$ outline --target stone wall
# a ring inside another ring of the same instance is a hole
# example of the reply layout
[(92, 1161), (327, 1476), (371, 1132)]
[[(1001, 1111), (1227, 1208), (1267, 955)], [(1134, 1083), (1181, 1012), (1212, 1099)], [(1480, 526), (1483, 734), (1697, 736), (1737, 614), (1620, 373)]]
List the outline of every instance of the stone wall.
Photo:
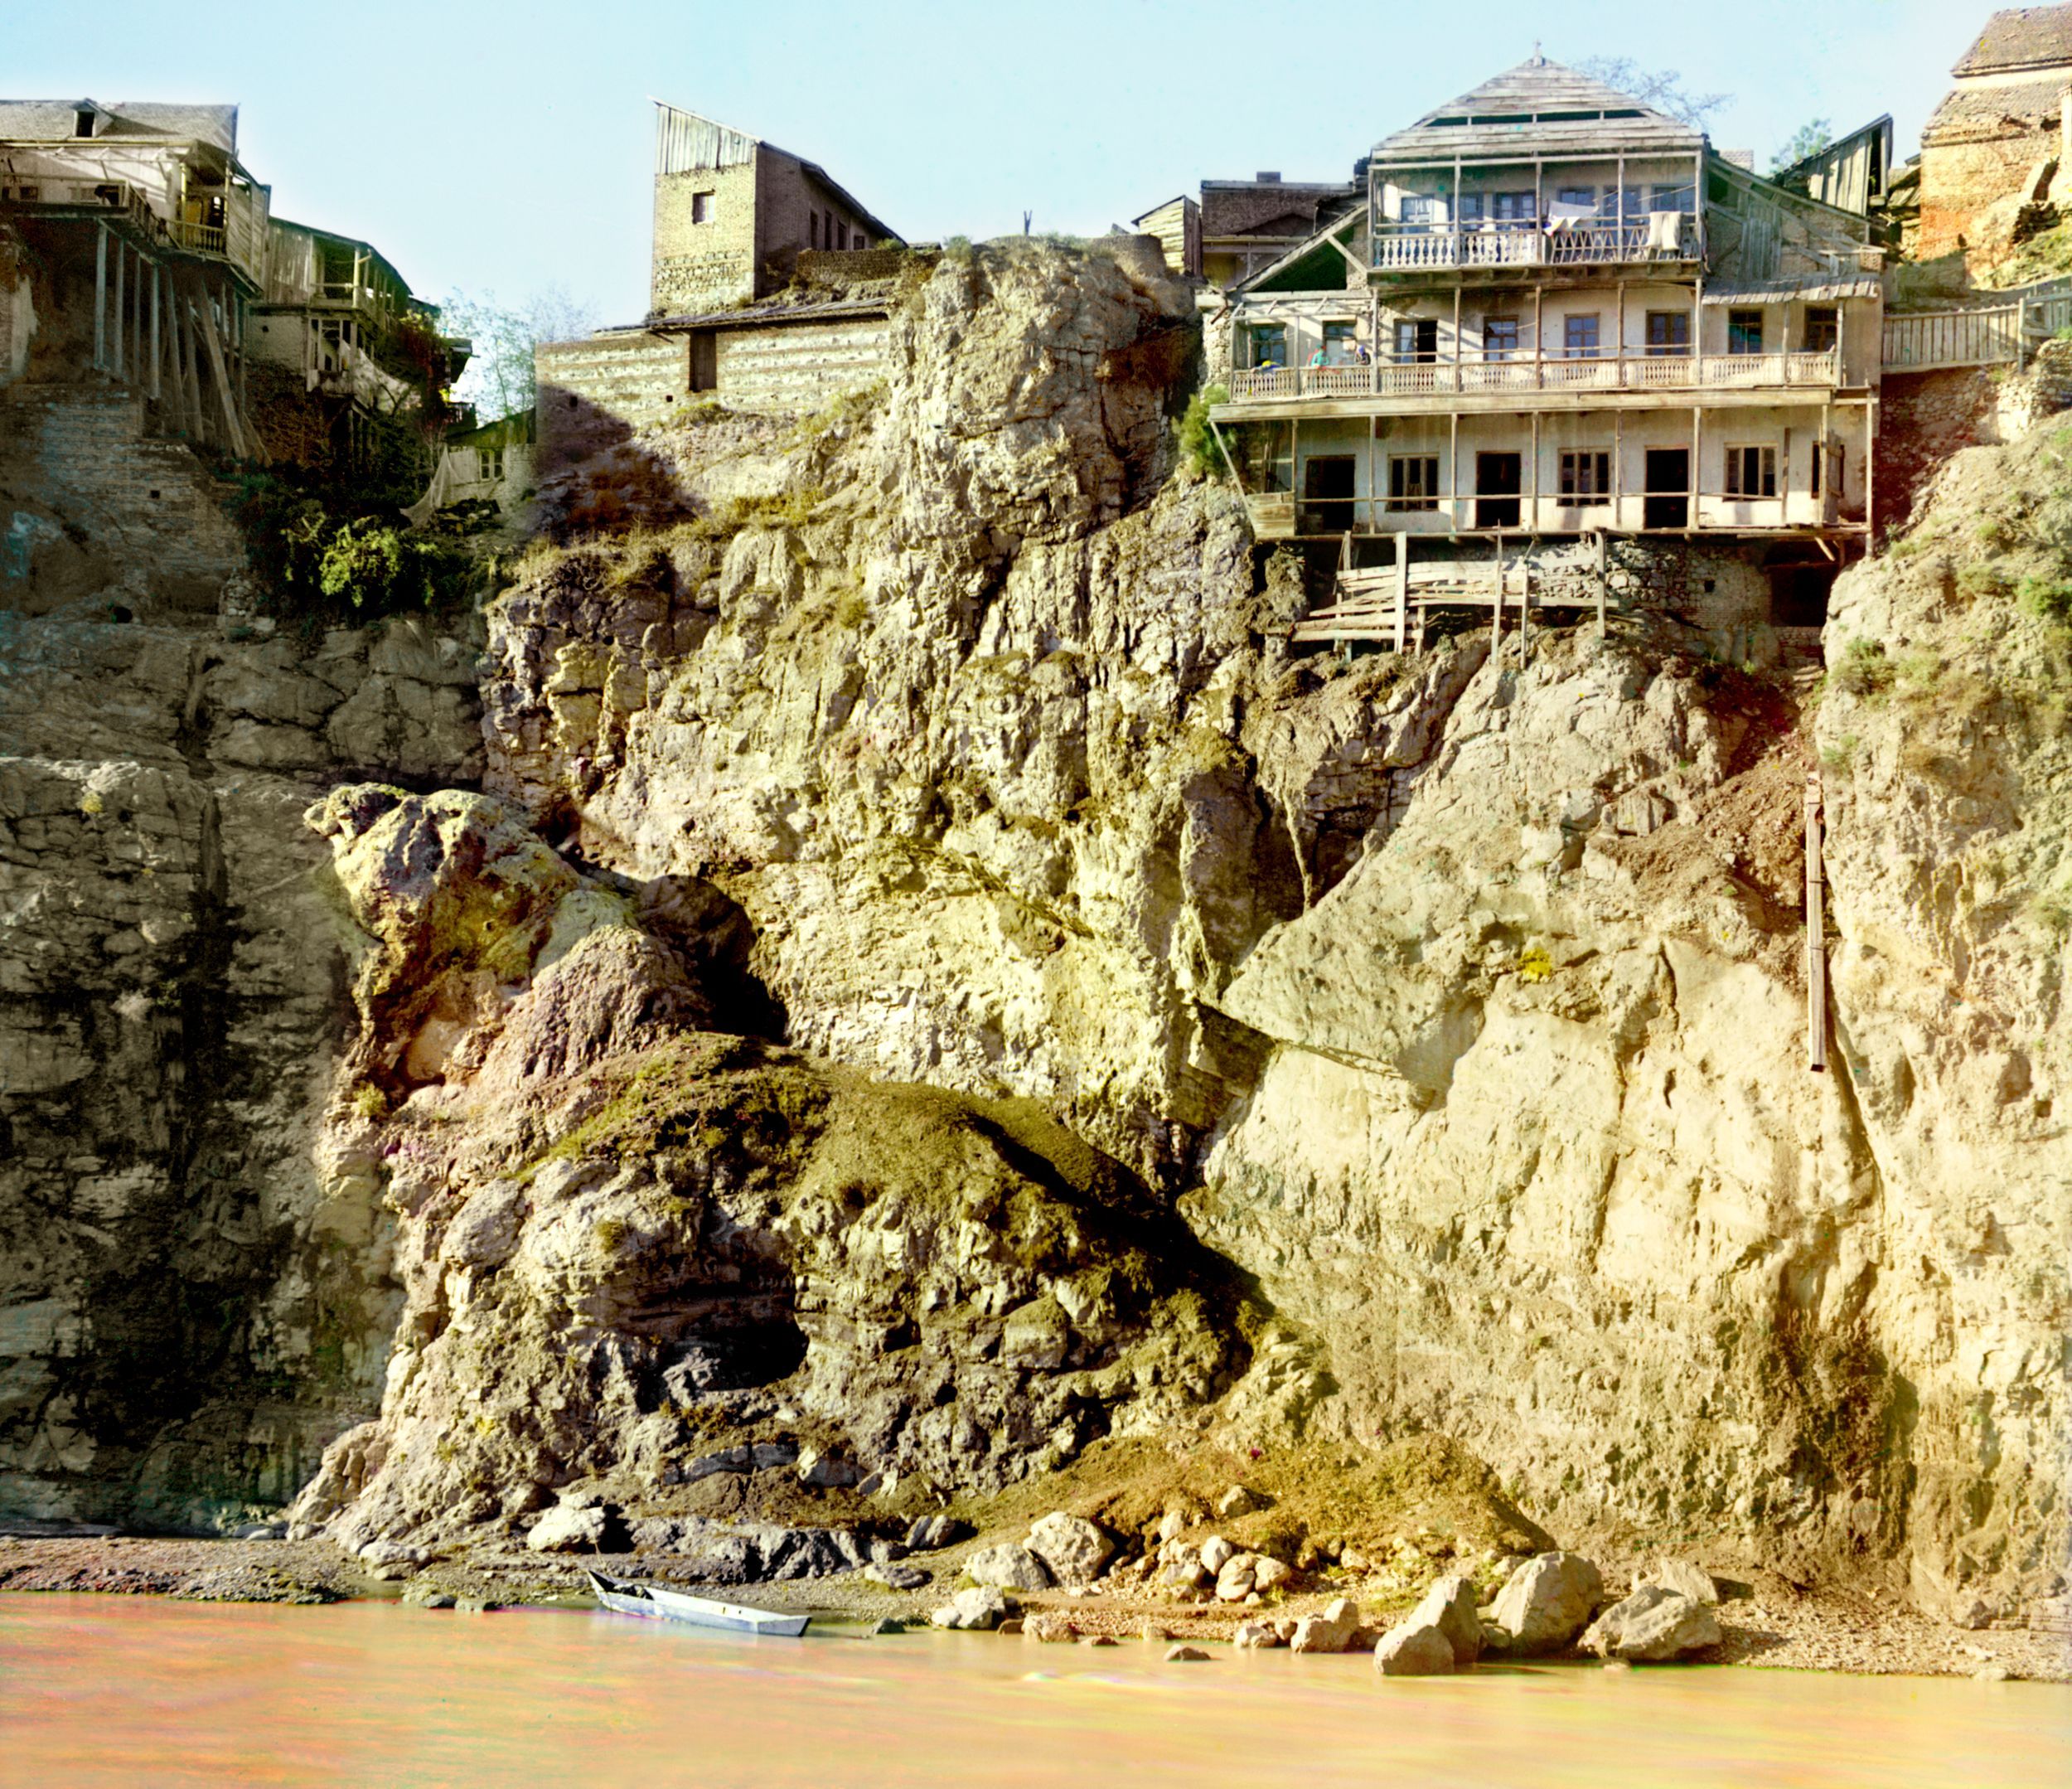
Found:
[(883, 315), (811, 324), (716, 332), (717, 395), (729, 408), (762, 414), (802, 414), (820, 410), (841, 394), (881, 381), (887, 373), (890, 324)]
[(543, 471), (624, 439), (633, 429), (668, 419), (688, 393), (690, 368), (685, 337), (623, 330), (564, 343), (541, 344), (535, 350), (539, 461)]
[[(733, 167), (660, 175), (656, 179), (650, 315), (659, 316), (714, 310), (758, 293), (758, 162), (766, 152), (758, 149), (757, 160)], [(693, 221), (695, 201), (700, 193), (710, 195), (709, 219), (703, 223)]]
[(189, 608), (211, 608), (223, 583), (245, 567), (244, 541), (224, 507), (229, 488), (213, 478), (186, 444), (145, 438), (145, 405), (140, 395), (120, 388), (17, 383), (0, 400), (0, 472), (17, 502), (46, 511), (56, 526), (23, 578), (0, 579), (0, 605), (22, 606), (39, 600), (34, 593), (69, 594), (79, 579), (65, 575), (63, 563), (91, 561), (108, 582), (119, 565), (123, 579), (145, 594)]

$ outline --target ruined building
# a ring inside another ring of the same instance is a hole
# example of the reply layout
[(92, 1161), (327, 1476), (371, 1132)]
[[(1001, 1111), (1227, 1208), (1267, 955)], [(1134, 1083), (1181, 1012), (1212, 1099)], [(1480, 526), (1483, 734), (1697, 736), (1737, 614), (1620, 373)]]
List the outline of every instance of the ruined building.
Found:
[(543, 345), (538, 351), (539, 441), (543, 464), (587, 451), (702, 402), (766, 413), (802, 413), (883, 377), (889, 276), (901, 264), (902, 240), (816, 164), (700, 116), (657, 102), (650, 315), (641, 324), (603, 330), (578, 342)]
[(2013, 239), (2022, 206), (2050, 197), (2053, 181), (2069, 159), (2065, 153), (2072, 124), (2072, 4), (1997, 11), (1953, 70), (1953, 85), (1922, 130), (1917, 258), (1930, 260), (1959, 250), (2003, 246)]
[(1212, 410), (1261, 538), (1329, 538), (1341, 547), (1340, 602), (1306, 621), (1310, 638), (1403, 638), (1406, 608), (1447, 597), (1490, 604), (1503, 536), (1570, 543), (1570, 595), (1602, 603), (1608, 544), (1639, 536), (1709, 549), (1697, 579), (1719, 611), (1750, 620), (1813, 623), (1835, 565), (1866, 544), (1873, 487), (1883, 265), (1863, 217), (1779, 188), (1712, 149), (1699, 130), (1537, 56), (1381, 141), (1369, 157), (1363, 201), (1236, 287), (1225, 322), (1228, 399)]

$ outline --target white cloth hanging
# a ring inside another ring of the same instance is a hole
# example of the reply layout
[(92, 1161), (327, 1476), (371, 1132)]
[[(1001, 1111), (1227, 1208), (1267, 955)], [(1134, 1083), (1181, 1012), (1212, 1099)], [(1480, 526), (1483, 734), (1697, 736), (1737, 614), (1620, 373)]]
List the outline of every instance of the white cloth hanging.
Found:
[(1680, 246), (1682, 213), (1679, 211), (1657, 211), (1649, 213), (1648, 221), (1648, 246), (1652, 250), (1665, 250), (1673, 253)]

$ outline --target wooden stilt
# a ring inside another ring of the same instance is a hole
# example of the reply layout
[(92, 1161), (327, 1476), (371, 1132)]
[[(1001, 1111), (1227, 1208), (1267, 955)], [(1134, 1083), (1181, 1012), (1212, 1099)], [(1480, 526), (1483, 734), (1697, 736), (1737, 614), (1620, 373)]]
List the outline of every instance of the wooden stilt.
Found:
[(242, 458), (249, 457), (236, 409), (234, 390), (224, 347), (211, 307), (206, 298), (200, 308), (202, 340), (207, 353), (211, 376), (215, 385), (225, 429), (225, 445), (234, 457)]
[(1504, 580), (1503, 536), (1500, 531), (1495, 535), (1495, 578), (1491, 642), (1492, 662), (1500, 660), (1502, 647), (1501, 622), (1503, 607), (1503, 584)]
[(1818, 773), (1808, 777), (1805, 797), (1805, 848), (1808, 1063), (1811, 1072), (1824, 1072), (1827, 1067), (1826, 1013), (1826, 962), (1824, 938), (1823, 848), (1823, 790)]
[(97, 225), (96, 247), (96, 279), (94, 306), (94, 366), (96, 371), (104, 370), (107, 365), (106, 341), (107, 256), (109, 231), (104, 223)]
[(126, 245), (118, 237), (115, 240), (115, 277), (113, 298), (112, 318), (114, 324), (114, 371), (119, 380), (127, 376), (126, 356), (125, 274), (128, 255)]
[(149, 389), (152, 398), (155, 400), (162, 399), (160, 318), (161, 303), (161, 282), (159, 264), (155, 260), (152, 263), (149, 337)]
[(1606, 616), (1608, 572), (1607, 566), (1608, 538), (1606, 532), (1601, 530), (1597, 534), (1595, 558), (1598, 638), (1600, 644), (1605, 640), (1607, 631)]
[(1408, 597), (1408, 562), (1407, 533), (1399, 531), (1395, 536), (1396, 594), (1393, 636), (1394, 650), (1399, 657), (1405, 652)]
[(1528, 536), (1528, 547), (1522, 555), (1522, 571), (1523, 584), (1520, 619), (1521, 667), (1529, 662), (1531, 647), (1530, 620), (1532, 566), (1529, 555), (1531, 541)]

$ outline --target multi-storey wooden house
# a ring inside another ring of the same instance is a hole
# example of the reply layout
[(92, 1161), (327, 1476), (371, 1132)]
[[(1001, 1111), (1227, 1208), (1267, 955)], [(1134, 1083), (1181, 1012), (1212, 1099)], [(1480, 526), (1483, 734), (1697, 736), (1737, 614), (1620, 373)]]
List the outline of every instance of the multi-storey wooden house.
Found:
[(1346, 562), (1488, 560), (1489, 537), (1639, 536), (1798, 546), (1792, 556), (1832, 564), (1868, 534), (1881, 348), (1881, 260), (1864, 219), (1777, 187), (1711, 148), (1701, 131), (1538, 56), (1379, 142), (1367, 164), (1366, 201), (1237, 287), (1229, 309), (1228, 399), (1211, 410), (1262, 538), (1331, 537)]

